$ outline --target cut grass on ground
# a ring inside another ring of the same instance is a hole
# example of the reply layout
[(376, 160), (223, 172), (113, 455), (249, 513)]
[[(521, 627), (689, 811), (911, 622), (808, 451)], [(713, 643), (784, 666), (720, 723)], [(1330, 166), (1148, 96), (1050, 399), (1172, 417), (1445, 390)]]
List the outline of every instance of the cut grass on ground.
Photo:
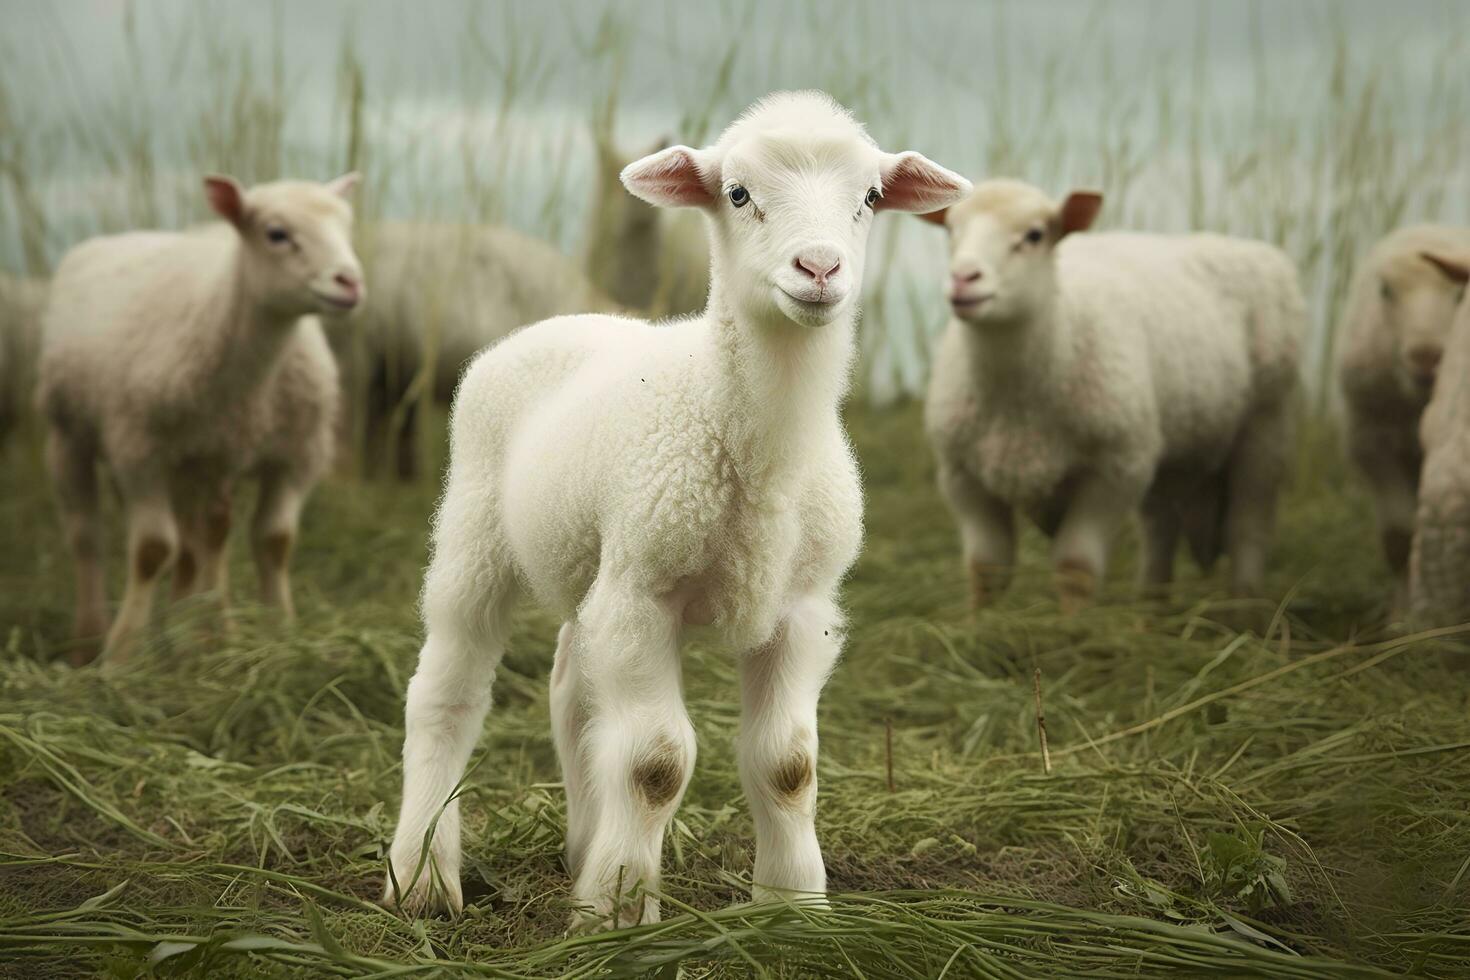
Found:
[[(850, 416), (868, 487), (868, 545), (844, 592), (851, 620), (849, 647), (822, 700), (819, 829), (835, 894), (830, 911), (738, 908), (750, 875), (752, 832), (730, 748), (738, 719), (732, 663), (695, 648), (687, 656), (688, 702), (699, 735), (699, 765), (665, 848), (665, 923), (564, 940), (569, 887), (560, 859), (564, 804), (549, 734), (546, 683), (556, 623), (529, 609), (520, 615), (464, 799), (466, 915), (456, 921), (404, 922), (375, 907), (398, 798), (402, 694), (418, 645), (414, 606), (433, 491), (332, 480), (313, 499), (294, 573), (302, 621), (288, 630), (245, 606), (228, 636), (211, 638), (205, 609), (171, 609), (136, 662), (109, 678), (56, 663), (69, 629), (70, 573), (34, 446), (11, 445), (0, 478), (0, 976), (161, 974), (595, 976), (771, 976), (960, 977), (1203, 975), (1296, 977), (1470, 974), (1470, 672), (1456, 636), (1398, 638), (1378, 626), (1387, 589), (1366, 510), (1327, 438), (1311, 437), (1287, 504), (1270, 587), (1290, 599), (1264, 638), (1229, 627), (1256, 612), (1221, 600), (1219, 579), (1190, 570), (1170, 601), (1138, 602), (1131, 592), (1132, 548), (1124, 547), (1101, 605), (1065, 619), (1050, 598), (1042, 542), (1031, 534), (1016, 586), (993, 611), (967, 613), (952, 527), (937, 498), (915, 408)], [(1054, 770), (1042, 772), (1032, 677), (1039, 668)], [(234, 594), (248, 597), (251, 573), (237, 548)]]

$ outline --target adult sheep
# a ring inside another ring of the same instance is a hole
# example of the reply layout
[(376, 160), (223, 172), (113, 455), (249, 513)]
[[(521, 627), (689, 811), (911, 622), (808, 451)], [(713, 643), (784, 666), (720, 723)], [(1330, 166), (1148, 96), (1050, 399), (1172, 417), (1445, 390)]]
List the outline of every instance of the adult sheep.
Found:
[(34, 377), (41, 318), (47, 295), (47, 283), (44, 279), (14, 276), (0, 272), (0, 446), (25, 415), (34, 387)]
[(544, 241), (506, 227), (425, 222), (382, 222), (364, 231), (361, 253), (374, 284), (374, 299), (359, 313), (360, 331), (341, 335), (335, 346), (348, 378), (347, 386), (365, 413), (361, 421), (364, 470), (373, 475), (381, 470), (384, 456), (390, 453), (397, 478), (411, 480), (417, 476), (421, 459), (416, 437), (418, 408), (428, 398), (448, 405), (465, 366), (481, 350), (523, 325), (563, 313), (610, 311), (616, 306), (595, 288), (575, 263)]
[(1424, 255), (1453, 255), (1470, 248), (1470, 229), (1431, 225), (1417, 225), (1396, 230), (1377, 243), (1357, 268), (1339, 328), (1338, 377), (1344, 398), (1346, 449), (1370, 485), (1382, 551), (1398, 582), (1395, 608), (1402, 612), (1406, 599), (1408, 567), (1423, 458), (1419, 437), (1419, 421), (1432, 392), (1457, 302), (1465, 286)]
[(1431, 627), (1463, 623), (1470, 619), (1470, 301), (1465, 300), (1465, 287), (1470, 278), (1470, 248), (1460, 253), (1423, 253), (1422, 257), (1459, 288), (1459, 310), (1448, 335), (1442, 363), (1420, 426), (1424, 463), (1419, 483), (1415, 525), (1409, 565), (1409, 611), (1416, 626)]
[(841, 626), (836, 590), (861, 541), (860, 479), (837, 411), (848, 382), (865, 249), (875, 210), (931, 211), (960, 199), (969, 183), (916, 153), (883, 153), (844, 109), (820, 92), (774, 94), (751, 107), (708, 149), (674, 146), (629, 165), (622, 178), (629, 190), (652, 205), (701, 209), (711, 234), (711, 292), (703, 315), (659, 324), (613, 316), (560, 317), (526, 328), (477, 358), (460, 385), (452, 415), (450, 470), (433, 530), (433, 554), (422, 594), (427, 637), (407, 693), (403, 804), (390, 855), (386, 900), (407, 910), (461, 906), (458, 783), (482, 725), (516, 596), (527, 591), (563, 618), (552, 675), (553, 732), (568, 795), (567, 854), (585, 927), (655, 920), (662, 838), (691, 774), (696, 743), (681, 693), (680, 644), (688, 627), (701, 626), (739, 661), (743, 691), (739, 765), (756, 826), (755, 895), (821, 893), (826, 879), (814, 827), (818, 695), (839, 653)]
[[(77, 567), (76, 635), (85, 643), (106, 630), (97, 465), (106, 464), (121, 495), (127, 522), (127, 587), (103, 650), (104, 660), (119, 660), (128, 655), (147, 620), (157, 582), (172, 566), (175, 597), (201, 589), (224, 589), (231, 490), (244, 477), (260, 480), (251, 536), (264, 600), (292, 615), (287, 568), (305, 498), (330, 463), (339, 399), (337, 371), (315, 313), (343, 313), (355, 307), (365, 294), (360, 266), (350, 242), (352, 212), (346, 200), (358, 177), (352, 173), (327, 184), (286, 180), (245, 189), (227, 176), (204, 179), (209, 204), (226, 221), (187, 232), (139, 232), (94, 238), (69, 251), (57, 270), (44, 320), (37, 400), (49, 430), (48, 463)], [(90, 651), (80, 645), (74, 659), (84, 662)]]
[(1274, 246), (1214, 235), (1074, 234), (1089, 229), (1102, 204), (1101, 194), (1075, 191), (1059, 206), (1038, 188), (1010, 179), (979, 184), (968, 200), (930, 218), (950, 230), (948, 298), (953, 313), (940, 343), (926, 405), (926, 426), (938, 463), (940, 487), (958, 523), (975, 605), (992, 600), (1008, 584), (1016, 555), (1015, 511), (1028, 516), (1051, 538), (1056, 584), (1063, 604), (1072, 609), (1094, 596), (1116, 528), (1141, 507), (1144, 536), (1142, 582), (1156, 588), (1170, 583), (1181, 533), (1201, 565), (1210, 566), (1222, 548), (1231, 556), (1231, 591), (1246, 595), (1259, 591), (1291, 434), (1290, 411), (1304, 310), (1293, 264)]

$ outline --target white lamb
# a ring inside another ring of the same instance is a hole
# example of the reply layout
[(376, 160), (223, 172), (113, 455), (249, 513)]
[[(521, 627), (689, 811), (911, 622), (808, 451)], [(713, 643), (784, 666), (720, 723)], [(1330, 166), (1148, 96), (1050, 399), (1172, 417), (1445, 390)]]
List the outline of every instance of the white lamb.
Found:
[(37, 345), (39, 340), (41, 315), (45, 304), (48, 284), (44, 279), (13, 276), (0, 272), (0, 448), (23, 416), (33, 388)]
[[(622, 306), (655, 317), (703, 312), (709, 290), (709, 257), (704, 232), (696, 213), (663, 211), (627, 193), (620, 176), (630, 161), (617, 151), (604, 134), (597, 135), (597, 169), (588, 235), (587, 268), (591, 281)], [(668, 145), (661, 140), (651, 152), (662, 150)]]
[(475, 360), (460, 387), (452, 417), (450, 473), (433, 531), (434, 551), (422, 594), (427, 636), (407, 695), (403, 801), (384, 900), (410, 910), (461, 906), (459, 812), (453, 794), (481, 728), (515, 597), (528, 592), (563, 618), (552, 677), (553, 730), (568, 795), (567, 857), (586, 927), (656, 920), (661, 841), (693, 769), (696, 742), (681, 696), (680, 644), (687, 625), (711, 626), (713, 638), (739, 660), (743, 691), (739, 765), (756, 824), (755, 894), (823, 892), (826, 877), (814, 830), (817, 698), (841, 646), (836, 591), (861, 542), (859, 475), (838, 415), (854, 349), (855, 306), (874, 209), (929, 211), (960, 199), (969, 183), (914, 152), (887, 154), (826, 94), (806, 92), (771, 95), (748, 110), (707, 150), (675, 146), (631, 164), (622, 175), (628, 190), (655, 205), (700, 208), (709, 225), (712, 259), (710, 304), (703, 316), (661, 324), (597, 315), (556, 318), (522, 330)]
[(128, 581), (123, 601), (105, 642), (104, 660), (127, 656), (149, 614), (156, 583), (172, 565), (174, 596), (225, 587), (224, 548), (230, 525), (232, 487), (244, 476), (261, 481), (251, 534), (264, 600), (292, 614), (287, 569), (303, 502), (330, 462), (339, 397), (337, 370), (314, 312), (338, 313), (353, 309), (364, 295), (361, 269), (350, 243), (352, 212), (345, 198), (358, 180), (351, 173), (328, 184), (282, 181), (245, 189), (228, 177), (209, 177), (204, 183), (210, 204), (227, 222), (181, 233), (139, 232), (91, 239), (69, 252), (58, 269), (44, 320), (38, 402), (49, 428), (48, 456), (69, 542), (77, 563), (77, 637), (88, 642), (107, 629), (96, 464), (105, 463), (121, 495), (127, 518)]
[(1015, 510), (1029, 516), (1052, 540), (1055, 581), (1064, 607), (1075, 608), (1094, 596), (1116, 529), (1141, 507), (1144, 537), (1142, 582), (1155, 589), (1170, 583), (1180, 534), (1205, 568), (1224, 550), (1230, 554), (1232, 591), (1248, 594), (1259, 591), (1290, 439), (1290, 410), (1304, 310), (1294, 266), (1278, 249), (1261, 243), (1210, 235), (1085, 234), (1103, 202), (1097, 193), (1073, 192), (1060, 207), (1039, 190), (1016, 180), (982, 182), (967, 201), (930, 218), (950, 231), (949, 299), (954, 313), (940, 342), (926, 407), (926, 425), (938, 462), (940, 486), (959, 525), (975, 605), (985, 604), (1007, 586), (1016, 555)]
[(573, 261), (546, 242), (506, 227), (415, 222), (383, 222), (363, 230), (362, 256), (374, 285), (374, 299), (359, 313), (360, 331), (341, 334), (334, 345), (348, 377), (348, 389), (357, 395), (363, 408), (364, 470), (376, 474), (385, 451), (392, 451), (396, 475), (407, 480), (416, 477), (419, 465), (416, 408), (427, 396), (448, 405), (465, 366), (479, 351), (523, 325), (560, 314), (611, 311), (616, 306), (598, 291)]
[(1346, 410), (1346, 438), (1349, 455), (1366, 477), (1373, 497), (1382, 550), (1398, 581), (1397, 609), (1403, 610), (1423, 455), (1419, 440), (1419, 419), (1430, 397), (1462, 284), (1424, 257), (1424, 253), (1451, 255), (1470, 248), (1470, 229), (1419, 224), (1394, 231), (1376, 244), (1357, 269), (1339, 329), (1338, 374)]
[(1459, 253), (1424, 253), (1424, 257), (1460, 288), (1458, 312), (1448, 336), (1439, 376), (1420, 425), (1425, 460), (1419, 484), (1417, 514), (1410, 561), (1409, 600), (1411, 618), (1417, 626), (1430, 627), (1463, 623), (1470, 619), (1470, 303), (1465, 300), (1466, 283), (1470, 280), (1470, 247)]

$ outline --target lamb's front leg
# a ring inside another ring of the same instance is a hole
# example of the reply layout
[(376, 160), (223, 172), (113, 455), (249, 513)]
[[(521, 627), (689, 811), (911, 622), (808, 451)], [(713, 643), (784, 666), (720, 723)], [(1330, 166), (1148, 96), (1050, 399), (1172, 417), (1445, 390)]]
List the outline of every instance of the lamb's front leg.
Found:
[(1080, 480), (1067, 507), (1053, 544), (1054, 578), (1060, 604), (1064, 612), (1075, 612), (1094, 598), (1104, 573), (1111, 544), (1120, 527), (1140, 502), (1142, 488), (1128, 487), (1098, 475), (1088, 475)]
[(752, 895), (756, 901), (825, 893), (825, 869), (815, 830), (817, 735), (816, 711), (820, 692), (840, 652), (841, 613), (828, 597), (806, 597), (796, 601), (768, 643), (747, 655), (742, 662), (742, 725), (737, 750), (742, 783), (754, 817), (757, 842)]
[(597, 819), (582, 851), (573, 894), (581, 909), (571, 923), (578, 931), (659, 921), (659, 871), (663, 836), (688, 784), (695, 757), (695, 735), (683, 704), (681, 670), (678, 654), (680, 620), (674, 609), (650, 595), (599, 582), (581, 609), (575, 626), (578, 657), (569, 669), (580, 669), (587, 697), (587, 718), (581, 735), (588, 779), (588, 806)]
[(1014, 511), (1010, 506), (987, 491), (980, 482), (961, 469), (942, 461), (940, 466), (939, 485), (959, 528), (966, 567), (969, 576), (971, 608), (978, 609), (988, 605), (1008, 588), (1015, 563), (1016, 543)]

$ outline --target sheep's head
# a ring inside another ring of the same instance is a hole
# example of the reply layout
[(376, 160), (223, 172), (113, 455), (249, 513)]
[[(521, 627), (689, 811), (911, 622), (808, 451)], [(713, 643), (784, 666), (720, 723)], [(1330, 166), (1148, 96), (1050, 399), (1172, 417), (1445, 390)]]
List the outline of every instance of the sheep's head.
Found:
[(945, 210), (923, 215), (924, 219), (945, 226), (950, 234), (950, 264), (946, 290), (951, 307), (958, 318), (977, 325), (1012, 322), (1049, 303), (1055, 289), (1055, 247), (1067, 235), (1090, 227), (1102, 205), (1101, 193), (1074, 190), (1060, 206), (1034, 186), (1015, 180), (998, 179), (982, 182), (966, 200)]
[(1411, 397), (1427, 400), (1434, 383), (1458, 304), (1463, 300), (1470, 271), (1470, 256), (1447, 253), (1394, 251), (1388, 254), (1377, 266), (1377, 299), (1384, 323), (1395, 340), (1398, 355), (1397, 368), (1400, 384)]
[(286, 316), (314, 313), (344, 313), (359, 305), (365, 294), (362, 266), (351, 244), (353, 213), (347, 199), (359, 180), (357, 173), (350, 173), (327, 183), (285, 180), (245, 189), (231, 177), (213, 176), (204, 178), (205, 191), (212, 208), (238, 231), (252, 276), (252, 284), (263, 291), (271, 308)]
[(634, 162), (621, 173), (624, 184), (635, 196), (664, 207), (700, 207), (709, 216), (712, 234), (712, 286), (735, 313), (761, 321), (820, 327), (851, 311), (860, 287), (867, 242), (874, 212), (886, 209), (924, 213), (950, 204), (969, 193), (969, 182), (914, 152), (888, 153), (879, 149), (852, 116), (823, 93), (803, 92), (774, 94), (751, 107), (711, 147), (699, 150), (677, 145)]

